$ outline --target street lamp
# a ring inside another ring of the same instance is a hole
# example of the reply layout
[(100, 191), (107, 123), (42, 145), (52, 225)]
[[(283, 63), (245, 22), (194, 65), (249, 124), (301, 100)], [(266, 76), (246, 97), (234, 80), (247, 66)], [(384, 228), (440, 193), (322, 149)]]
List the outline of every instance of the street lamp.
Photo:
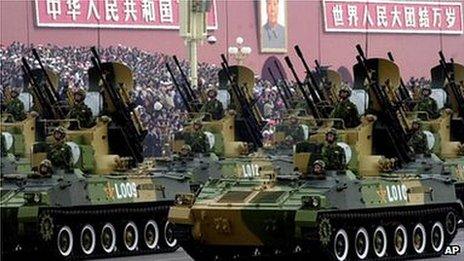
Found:
[(236, 45), (234, 46), (230, 46), (228, 49), (228, 53), (232, 56), (233, 56), (236, 61), (238, 65), (242, 65), (244, 60), (250, 55), (252, 51), (251, 47), (243, 45), (244, 39), (241, 37), (237, 37), (236, 40)]

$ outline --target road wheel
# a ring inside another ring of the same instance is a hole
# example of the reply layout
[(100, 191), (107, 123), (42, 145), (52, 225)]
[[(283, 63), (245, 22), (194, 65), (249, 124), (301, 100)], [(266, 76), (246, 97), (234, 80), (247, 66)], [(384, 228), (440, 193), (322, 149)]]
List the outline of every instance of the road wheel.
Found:
[(132, 251), (136, 250), (139, 236), (137, 228), (134, 222), (130, 221), (125, 226), (123, 232), (123, 241), (124, 245), (127, 250)]
[(343, 229), (339, 229), (336, 233), (334, 237), (333, 244), (333, 252), (336, 259), (340, 261), (345, 260), (346, 260), (349, 250), (349, 244), (347, 232)]
[(101, 231), (100, 241), (102, 249), (107, 253), (112, 253), (116, 248), (116, 231), (114, 227), (111, 223), (106, 223), (103, 227)]
[(163, 248), (167, 251), (172, 252), (178, 249), (179, 247), (177, 239), (174, 236), (174, 226), (171, 222), (167, 221), (164, 224), (163, 231), (162, 242)]
[(159, 234), (160, 236), (158, 224), (153, 220), (148, 220), (144, 227), (143, 237), (145, 245), (147, 248), (152, 250), (158, 247), (159, 238)]
[(441, 222), (435, 222), (432, 227), (431, 230), (431, 237), (430, 235), (431, 245), (433, 250), (438, 253), (442, 251), (444, 244), (445, 239), (444, 230), (443, 226)]
[(61, 257), (67, 257), (71, 255), (73, 248), (74, 241), (73, 236), (72, 229), (68, 226), (62, 226), (59, 230), (57, 234), (57, 250)]
[(88, 224), (81, 229), (80, 238), (80, 243), (81, 249), (84, 254), (89, 255), (93, 253), (95, 249), (96, 243), (96, 234), (94, 229), (92, 225)]
[(418, 254), (422, 254), (424, 252), (426, 245), (426, 232), (424, 227), (421, 223), (417, 223), (413, 230), (412, 237), (412, 243), (414, 251)]
[(401, 256), (402, 256), (406, 253), (408, 244), (407, 230), (404, 226), (400, 224), (395, 228), (393, 236), (393, 244), (396, 255)]
[(383, 226), (379, 226), (374, 230), (373, 237), (373, 247), (376, 257), (381, 258), (385, 256), (387, 248), (387, 237), (386, 232)]
[(355, 242), (354, 242), (356, 257), (361, 260), (365, 259), (368, 255), (369, 251), (369, 240), (367, 230), (362, 227), (357, 230), (355, 237)]

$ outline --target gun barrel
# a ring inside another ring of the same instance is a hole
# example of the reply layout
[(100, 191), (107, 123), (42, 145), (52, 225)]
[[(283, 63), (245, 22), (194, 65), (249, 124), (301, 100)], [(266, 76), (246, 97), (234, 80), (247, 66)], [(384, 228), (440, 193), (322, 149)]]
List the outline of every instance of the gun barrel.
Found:
[(185, 95), (178, 84), (173, 73), (171, 68), (170, 67), (168, 63), (165, 63), (166, 67), (173, 81), (174, 85), (179, 93), (184, 104), (188, 112), (191, 113), (192, 111), (192, 110), (188, 101)]
[(273, 81), (282, 100), (286, 108), (289, 109), (289, 106), (286, 99), (284, 94), (282, 94), (281, 89), (279, 86), (278, 82), (275, 77), (270, 67), (267, 67), (267, 69)]

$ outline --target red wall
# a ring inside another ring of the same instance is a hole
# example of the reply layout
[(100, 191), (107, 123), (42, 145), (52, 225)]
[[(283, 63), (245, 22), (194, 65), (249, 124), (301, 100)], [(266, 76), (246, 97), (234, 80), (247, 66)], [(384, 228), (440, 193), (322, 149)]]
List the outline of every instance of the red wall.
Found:
[[(372, 57), (376, 56), (385, 57), (388, 50), (393, 52), (402, 72), (403, 77), (407, 79), (411, 76), (422, 77), (429, 77), (429, 69), (437, 64), (438, 58), (437, 52), (442, 48), (448, 57), (453, 57), (457, 62), (464, 63), (464, 35), (416, 35), (394, 34), (368, 34), (324, 33), (323, 26), (322, 5), (320, 0), (288, 0), (288, 33), (289, 53), (300, 70), (302, 66), (298, 62), (291, 47), (296, 44), (300, 45), (310, 63), (317, 58), (324, 64), (330, 64), (334, 70), (344, 65), (350, 72), (355, 60), (356, 51), (354, 47), (358, 42), (367, 48), (367, 56)], [(156, 30), (98, 29), (80, 29), (36, 28), (33, 2), (23, 1), (1, 0), (0, 4), (1, 14), (1, 44), (8, 44), (15, 41), (35, 43), (54, 43), (60, 45), (97, 45), (99, 37), (101, 46), (120, 44), (128, 46), (136, 46), (145, 50), (176, 54), (181, 57), (186, 57), (186, 52), (183, 42), (176, 31)], [(259, 74), (264, 61), (268, 58), (270, 54), (259, 54), (258, 49), (258, 12), (256, 2), (249, 0), (231, 0), (227, 1), (217, 0), (219, 29), (213, 32), (219, 41), (213, 46), (206, 44), (200, 48), (199, 60), (219, 64), (219, 53), (227, 51), (227, 47), (235, 42), (236, 36), (242, 36), (245, 40), (245, 44), (253, 48), (252, 56), (245, 63), (250, 66)], [(276, 55), (280, 59), (285, 55)]]

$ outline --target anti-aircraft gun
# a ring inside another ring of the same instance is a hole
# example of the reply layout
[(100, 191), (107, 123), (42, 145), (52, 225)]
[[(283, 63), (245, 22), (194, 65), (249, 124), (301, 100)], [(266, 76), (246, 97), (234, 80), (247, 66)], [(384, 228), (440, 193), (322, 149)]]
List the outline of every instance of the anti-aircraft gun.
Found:
[(39, 69), (32, 69), (24, 57), (22, 59), (22, 69), (28, 86), (34, 98), (36, 109), (43, 119), (63, 119), (66, 115), (66, 107), (60, 100), (58, 92), (59, 77), (56, 73), (44, 67), (39, 55), (35, 49), (32, 49), (33, 55), (39, 65)]
[[(366, 82), (365, 88), (369, 92), (371, 99), (371, 112), (377, 115), (379, 119), (378, 124), (375, 129), (373, 138), (376, 145), (376, 153), (384, 155), (388, 157), (397, 157), (401, 162), (406, 163), (412, 161), (412, 151), (408, 144), (408, 126), (401, 107), (397, 106), (393, 101), (391, 90), (391, 86), (399, 86), (399, 68), (392, 62), (385, 59), (367, 59), (360, 45), (355, 46), (359, 54), (357, 58), (358, 63), (352, 67), (355, 74), (355, 82), (364, 84)], [(382, 73), (378, 72), (382, 69)]]
[(135, 105), (129, 94), (134, 82), (123, 78), (128, 74), (119, 73), (118, 69), (122, 68), (119, 64), (113, 63), (102, 63), (96, 48), (92, 47), (91, 50), (93, 55), (92, 59), (93, 69), (100, 80), (104, 101), (106, 105), (105, 112), (112, 120), (115, 124), (109, 128), (109, 138), (115, 141), (123, 141), (124, 146), (121, 146), (121, 142), (116, 142), (114, 150), (120, 152), (117, 154), (131, 156), (135, 162), (140, 163), (144, 160), (142, 143), (147, 133), (147, 131), (140, 121), (138, 111), (135, 110)]
[(432, 88), (437, 88), (444, 89), (448, 95), (449, 103), (450, 108), (454, 111), (451, 121), (451, 129), (452, 131), (451, 136), (452, 140), (464, 142), (464, 125), (464, 86), (464, 66), (454, 62), (454, 60), (450, 58), (450, 62), (447, 62), (443, 52), (439, 52), (440, 58), (440, 64), (431, 69), (432, 83)]

